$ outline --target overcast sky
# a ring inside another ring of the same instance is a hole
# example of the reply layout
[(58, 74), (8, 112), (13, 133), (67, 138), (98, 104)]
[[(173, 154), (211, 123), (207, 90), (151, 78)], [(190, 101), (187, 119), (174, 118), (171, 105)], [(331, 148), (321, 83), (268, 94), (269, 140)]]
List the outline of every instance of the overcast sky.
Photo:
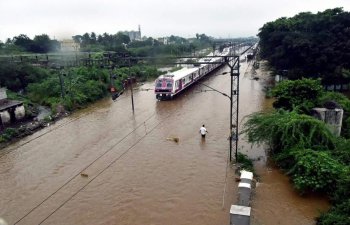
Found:
[(283, 17), (291, 17), (298, 13), (307, 11), (315, 13), (330, 8), (343, 7), (345, 11), (350, 11), (350, 0), (219, 0), (112, 0), (0, 0), (0, 40), (4, 41), (20, 34), (25, 34), (32, 38), (36, 35), (47, 34), (52, 38), (60, 39), (87, 32), (94, 32), (99, 35), (105, 32), (112, 34), (126, 30), (136, 30), (140, 24), (142, 36), (159, 37), (174, 35), (185, 37), (194, 37), (196, 33), (203, 33), (215, 37), (238, 37), (255, 36), (264, 23)]

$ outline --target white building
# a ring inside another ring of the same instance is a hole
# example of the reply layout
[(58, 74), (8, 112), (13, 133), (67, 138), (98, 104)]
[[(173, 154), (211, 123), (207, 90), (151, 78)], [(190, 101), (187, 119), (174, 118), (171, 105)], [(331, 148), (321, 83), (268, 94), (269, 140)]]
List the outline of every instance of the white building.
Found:
[(141, 38), (141, 29), (139, 24), (138, 29), (138, 31), (128, 31), (122, 32), (125, 34), (129, 36), (131, 42), (132, 41), (139, 41), (143, 40)]
[(61, 41), (60, 40), (61, 47), (61, 51), (64, 52), (78, 52), (80, 49), (80, 44), (75, 42), (74, 40), (70, 39), (65, 39)]

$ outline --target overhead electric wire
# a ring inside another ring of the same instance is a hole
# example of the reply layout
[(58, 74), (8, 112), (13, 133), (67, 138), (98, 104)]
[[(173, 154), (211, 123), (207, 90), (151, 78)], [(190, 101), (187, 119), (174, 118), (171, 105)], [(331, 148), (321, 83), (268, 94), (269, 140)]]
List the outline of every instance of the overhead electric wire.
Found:
[[(86, 184), (82, 187), (70, 197), (65, 201), (57, 208), (41, 221), (38, 225), (42, 224), (44, 222), (51, 216), (61, 208), (75, 196), (80, 192), (88, 185), (93, 181), (100, 175), (109, 168), (116, 162), (132, 149), (137, 144), (142, 140), (150, 133), (161, 124), (166, 121), (166, 119), (177, 112), (176, 110), (175, 112), (171, 113), (165, 119), (160, 122), (147, 133), (144, 135), (137, 141), (124, 152), (118, 157), (110, 163), (108, 165)], [(138, 127), (144, 124), (142, 122)], [(114, 148), (116, 146), (114, 146), (110, 148)]]
[(116, 146), (131, 134), (137, 130), (137, 129), (143, 125), (145, 124), (143, 123), (145, 122), (152, 118), (157, 113), (153, 113), (150, 117), (148, 117), (145, 121), (140, 123), (140, 124), (126, 135), (116, 143), (113, 145), (105, 152), (95, 159), (85, 167), (82, 170), (67, 181), (55, 191), (47, 197), (41, 202), (18, 220), (14, 223), (14, 225), (17, 224), (31, 213), (45, 202), (55, 194), (68, 184), (74, 179), (81, 174), (81, 172), (85, 170), (89, 167), (99, 159), (109, 152)]
[(91, 112), (87, 114), (85, 114), (83, 115), (73, 119), (65, 123), (59, 125), (45, 132), (44, 133), (37, 136), (25, 142), (20, 144), (13, 148), (8, 149), (4, 154), (0, 156), (0, 159), (8, 153), (21, 147), (41, 137), (59, 128), (69, 124), (91, 113)]

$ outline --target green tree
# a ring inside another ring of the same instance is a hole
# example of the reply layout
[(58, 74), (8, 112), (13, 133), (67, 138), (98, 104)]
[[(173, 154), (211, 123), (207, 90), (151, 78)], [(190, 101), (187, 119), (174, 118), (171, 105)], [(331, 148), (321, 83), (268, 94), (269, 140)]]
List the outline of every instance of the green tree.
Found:
[(33, 40), (31, 40), (28, 36), (24, 34), (20, 34), (19, 36), (14, 37), (12, 41), (15, 45), (20, 47), (24, 50), (29, 51), (31, 51), (33, 44)]
[(40, 53), (46, 53), (52, 51), (57, 51), (59, 48), (59, 42), (55, 40), (51, 40), (47, 34), (43, 34), (41, 35), (36, 35), (33, 40), (33, 43), (31, 51), (33, 52)]
[(295, 81), (289, 80), (283, 81), (275, 86), (272, 90), (272, 95), (277, 99), (273, 104), (275, 108), (281, 108), (291, 110), (296, 107), (298, 107), (308, 111), (313, 107), (315, 107), (319, 99), (324, 93), (324, 91), (320, 80), (304, 79), (299, 80), (293, 80)]
[(288, 70), (288, 77), (291, 79), (298, 79), (302, 77), (306, 77), (310, 78), (321, 77), (324, 83), (341, 84), (350, 80), (341, 72), (350, 68), (350, 56), (348, 53), (350, 50), (350, 45), (348, 41), (350, 37), (349, 22), (350, 24), (350, 13), (342, 11), (342, 8), (336, 8), (330, 9), (314, 14), (307, 12), (300, 13), (290, 18), (283, 17), (271, 22), (265, 23), (259, 32), (261, 56), (266, 59), (278, 70)]
[(0, 63), (0, 85), (6, 87), (11, 90), (13, 91), (17, 91), (25, 89), (29, 83), (35, 82), (39, 82), (48, 76), (48, 71), (42, 68), (35, 67), (28, 64), (20, 64), (20, 65), (9, 63)]

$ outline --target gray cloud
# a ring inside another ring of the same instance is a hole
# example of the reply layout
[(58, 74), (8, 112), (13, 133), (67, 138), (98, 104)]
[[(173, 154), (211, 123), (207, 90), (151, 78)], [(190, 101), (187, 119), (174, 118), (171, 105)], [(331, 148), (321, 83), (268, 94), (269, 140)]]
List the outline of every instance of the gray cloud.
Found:
[(342, 7), (346, 10), (350, 11), (350, 0), (297, 0), (293, 1), (287, 0), (250, 0), (218, 0), (214, 1), (192, 0), (149, 0), (145, 1), (139, 0), (122, 1), (118, 0), (62, 0), (58, 1), (36, 0), (0, 0), (0, 41), (23, 33), (32, 38), (35, 35), (44, 33), (57, 38), (69, 37), (74, 34), (81, 34), (94, 31), (99, 34), (104, 32), (113, 33), (123, 30), (136, 30), (138, 25), (141, 25), (143, 35), (156, 37), (167, 36), (172, 34), (187, 37), (192, 37), (197, 33), (203, 33), (216, 37), (231, 37), (256, 35), (260, 27), (265, 23), (284, 16), (290, 17), (300, 12), (309, 11), (313, 12), (322, 11), (329, 8)]

